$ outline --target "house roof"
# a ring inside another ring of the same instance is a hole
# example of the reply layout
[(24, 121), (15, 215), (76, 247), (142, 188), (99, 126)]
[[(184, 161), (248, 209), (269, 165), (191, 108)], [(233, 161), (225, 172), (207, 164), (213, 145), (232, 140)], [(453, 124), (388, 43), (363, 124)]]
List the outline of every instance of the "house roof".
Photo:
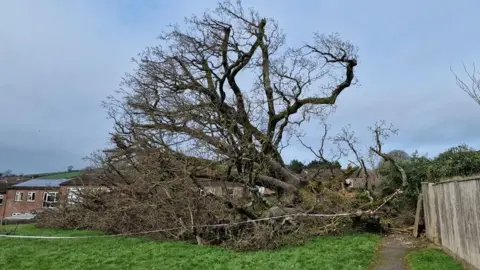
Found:
[(6, 194), (9, 188), (10, 188), (14, 185), (22, 182), (26, 180), (7, 179), (1, 179), (0, 182), (0, 194)]
[(58, 187), (63, 183), (69, 180), (70, 179), (32, 179), (12, 186), (12, 188), (16, 189), (37, 187), (39, 188)]

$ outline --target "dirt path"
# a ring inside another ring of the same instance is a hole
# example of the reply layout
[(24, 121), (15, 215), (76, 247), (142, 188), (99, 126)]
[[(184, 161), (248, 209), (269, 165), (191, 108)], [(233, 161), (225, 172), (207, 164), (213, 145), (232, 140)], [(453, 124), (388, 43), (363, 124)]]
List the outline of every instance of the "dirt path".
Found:
[(375, 270), (402, 270), (406, 269), (405, 258), (406, 254), (411, 250), (423, 244), (422, 241), (419, 241), (411, 236), (398, 234), (392, 234), (384, 237), (378, 251), (377, 256), (376, 265), (372, 268)]

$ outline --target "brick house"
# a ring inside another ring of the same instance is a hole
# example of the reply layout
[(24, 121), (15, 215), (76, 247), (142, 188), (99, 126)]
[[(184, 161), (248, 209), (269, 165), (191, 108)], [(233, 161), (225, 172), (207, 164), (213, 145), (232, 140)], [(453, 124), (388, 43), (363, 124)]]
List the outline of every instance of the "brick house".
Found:
[(108, 188), (104, 186), (104, 183), (94, 170), (90, 172), (86, 173), (68, 180), (60, 184), (60, 195), (59, 200), (63, 203), (71, 204), (75, 203), (80, 195), (82, 190), (89, 189), (104, 190), (108, 190)]
[[(103, 181), (101, 180), (93, 174), (85, 174), (79, 177), (76, 177), (60, 184), (59, 200), (68, 204), (74, 204), (80, 195), (82, 190), (96, 189), (97, 190), (108, 190), (108, 188), (103, 185)], [(245, 196), (247, 192), (245, 186), (237, 183), (218, 181), (206, 179), (198, 179), (198, 184), (203, 188), (199, 191), (203, 194), (212, 193), (218, 196), (224, 196), (229, 195), (238, 198)]]
[(6, 195), (8, 190), (9, 184), (10, 183), (4, 182), (0, 182), (0, 221), (2, 216), (3, 217), (5, 209), (6, 199)]
[(2, 215), (2, 219), (14, 216), (34, 213), (41, 211), (46, 208), (54, 207), (58, 204), (59, 200), (60, 184), (69, 180), (67, 179), (33, 179), (8, 187), (4, 200), (4, 211)]
[(206, 179), (197, 179), (197, 183), (202, 186), (201, 193), (210, 193), (214, 194), (218, 196), (224, 196), (229, 195), (235, 198), (239, 198), (243, 197), (248, 193), (244, 185), (238, 183), (219, 181), (212, 180)]
[(22, 179), (17, 179), (7, 178), (3, 178), (1, 179), (0, 180), (0, 221), (1, 221), (4, 215), (5, 209), (6, 204), (7, 192), (10, 187), (14, 185), (22, 182), (26, 180)]
[[(90, 171), (79, 176), (68, 180), (60, 184), (60, 192), (59, 199), (61, 203), (74, 204), (81, 195), (81, 191), (91, 189), (108, 191), (110, 189), (105, 186), (104, 182), (99, 176), (97, 171)], [(223, 181), (216, 179), (214, 180), (206, 178), (197, 178), (197, 184), (201, 186), (200, 192), (201, 194), (212, 193), (218, 196), (232, 196), (235, 198), (239, 198), (248, 196), (249, 190), (243, 184)], [(271, 190), (263, 187), (259, 187), (259, 192), (265, 196), (270, 196), (276, 194)]]

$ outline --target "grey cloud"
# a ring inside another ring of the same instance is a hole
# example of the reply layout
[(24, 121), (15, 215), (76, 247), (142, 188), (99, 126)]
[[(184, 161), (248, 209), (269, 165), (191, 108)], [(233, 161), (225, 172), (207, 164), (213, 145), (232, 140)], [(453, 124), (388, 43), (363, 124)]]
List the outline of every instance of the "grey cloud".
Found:
[[(132, 68), (128, 60), (146, 46), (155, 44), (155, 37), (167, 23), (181, 22), (183, 16), (204, 11), (207, 6), (212, 7), (216, 1), (145, 2), (133, 4), (129, 1), (8, 1), (0, 11), (0, 25), (10, 25), (0, 30), (0, 168), (16, 168), (20, 171), (37, 170), (60, 170), (71, 164), (78, 166), (85, 165), (80, 159), (90, 152), (105, 145), (111, 125), (105, 118), (105, 112), (100, 106), (100, 102), (117, 88), (121, 76)], [(347, 90), (338, 100), (338, 107), (330, 120), (334, 131), (349, 123), (363, 142), (370, 142), (370, 135), (365, 128), (382, 119), (395, 124), (400, 130), (399, 136), (391, 139), (386, 147), (427, 152), (433, 155), (451, 146), (464, 142), (480, 148), (480, 142), (476, 136), (480, 130), (475, 120), (480, 108), (456, 87), (449, 68), (451, 64), (459, 69), (461, 60), (472, 61), (480, 58), (476, 30), (477, 12), (480, 2), (468, 0), (461, 3), (440, 3), (432, 0), (420, 2), (411, 0), (399, 2), (374, 1), (367, 4), (356, 1), (342, 2), (332, 0), (319, 2), (303, 1), (297, 2), (285, 1), (267, 2), (247, 1), (247, 6), (255, 5), (263, 14), (277, 18), (284, 29), (290, 45), (297, 45), (310, 40), (312, 32), (337, 32), (360, 47), (360, 63), (356, 71), (361, 85)], [(286, 158), (310, 159), (314, 156), (297, 143), (284, 152)], [(308, 132), (307, 142), (318, 146), (319, 137), (317, 123), (313, 122), (303, 128)]]

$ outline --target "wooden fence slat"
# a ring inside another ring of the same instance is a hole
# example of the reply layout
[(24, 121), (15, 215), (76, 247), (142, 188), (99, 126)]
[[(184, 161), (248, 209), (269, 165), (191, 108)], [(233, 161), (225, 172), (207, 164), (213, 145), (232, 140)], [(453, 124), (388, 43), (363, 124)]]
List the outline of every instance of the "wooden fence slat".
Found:
[(440, 244), (445, 251), (460, 260), (471, 269), (480, 269), (480, 178), (474, 178), (462, 179), (437, 183), (422, 183), (422, 193), (418, 200), (413, 235), (418, 238), (418, 226), (420, 219), (422, 206), (423, 206), (426, 234), (428, 239), (435, 243)]
[(423, 194), (419, 194), (417, 201), (417, 203), (415, 219), (413, 231), (413, 235), (414, 237), (418, 237), (419, 235), (418, 230), (421, 217), (421, 213), (423, 204)]

